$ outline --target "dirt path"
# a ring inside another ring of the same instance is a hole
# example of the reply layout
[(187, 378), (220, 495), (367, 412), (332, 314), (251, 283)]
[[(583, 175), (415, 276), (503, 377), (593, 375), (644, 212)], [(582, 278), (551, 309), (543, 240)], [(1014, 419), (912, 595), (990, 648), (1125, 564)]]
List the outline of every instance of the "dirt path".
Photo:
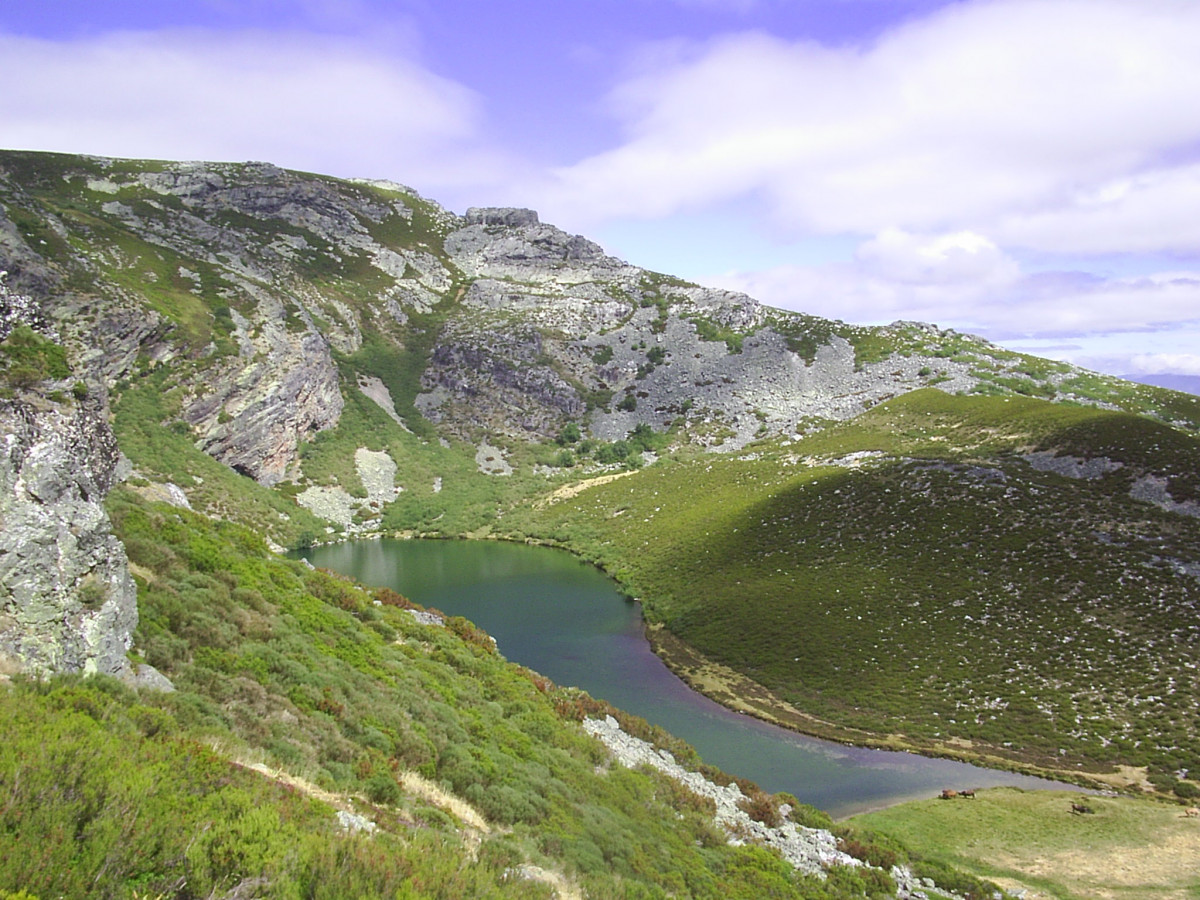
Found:
[(635, 469), (598, 476), (560, 487), (534, 504), (534, 509), (543, 509), (555, 502), (574, 497), (591, 487), (605, 484), (634, 473)]

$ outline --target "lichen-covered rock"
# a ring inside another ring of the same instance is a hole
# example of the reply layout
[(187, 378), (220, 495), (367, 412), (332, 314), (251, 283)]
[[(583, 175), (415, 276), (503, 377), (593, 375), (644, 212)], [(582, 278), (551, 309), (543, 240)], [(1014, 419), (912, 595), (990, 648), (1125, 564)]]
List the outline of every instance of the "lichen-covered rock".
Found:
[(76, 404), (36, 403), (18, 399), (0, 401), (0, 661), (7, 668), (40, 673), (56, 671), (131, 675), (127, 654), (137, 620), (136, 592), (123, 546), (112, 533), (102, 502), (117, 477), (120, 455), (98, 398)]
[(447, 235), (444, 246), (447, 254), (464, 273), (471, 277), (510, 278), (532, 282), (553, 281), (572, 283), (611, 281), (640, 274), (640, 270), (605, 254), (599, 245), (581, 236), (569, 234), (553, 226), (540, 223), (532, 210), (486, 209), (471, 209), (464, 227)]

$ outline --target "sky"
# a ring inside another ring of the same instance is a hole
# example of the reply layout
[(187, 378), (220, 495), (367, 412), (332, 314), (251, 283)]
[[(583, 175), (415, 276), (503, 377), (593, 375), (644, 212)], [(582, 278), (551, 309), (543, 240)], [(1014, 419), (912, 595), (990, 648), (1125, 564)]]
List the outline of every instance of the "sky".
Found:
[(767, 304), (865, 325), (916, 319), (984, 336), (1006, 346), (1115, 374), (1200, 374), (1200, 8), (1199, 0), (337, 0), (40, 0), (0, 4), (0, 147), (144, 158), (269, 161), (292, 169), (399, 181), (461, 214), (468, 206), (520, 205), (640, 266), (747, 293)]

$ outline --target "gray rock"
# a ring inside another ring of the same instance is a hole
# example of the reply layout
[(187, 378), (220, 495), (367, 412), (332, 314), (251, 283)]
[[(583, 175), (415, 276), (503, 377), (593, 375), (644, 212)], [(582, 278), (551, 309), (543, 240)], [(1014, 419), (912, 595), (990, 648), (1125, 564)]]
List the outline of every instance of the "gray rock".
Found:
[(620, 764), (629, 768), (647, 766), (657, 769), (680, 783), (697, 795), (711, 799), (716, 807), (715, 823), (726, 831), (730, 844), (741, 844), (748, 841), (772, 847), (792, 866), (805, 873), (817, 874), (830, 865), (861, 866), (859, 861), (837, 849), (837, 838), (828, 831), (803, 827), (788, 821), (777, 827), (771, 827), (752, 819), (742, 808), (742, 803), (747, 799), (736, 784), (722, 786), (709, 781), (702, 774), (682, 768), (668, 751), (656, 749), (650, 744), (625, 733), (614, 718), (607, 716), (603, 719), (586, 719), (583, 724), (584, 730), (601, 740)]
[(1071, 456), (1059, 456), (1053, 451), (1036, 451), (1023, 457), (1035, 470), (1052, 472), (1074, 479), (1094, 480), (1123, 467), (1123, 463), (1103, 457), (1085, 459)]
[(126, 656), (137, 621), (136, 589), (123, 547), (113, 534), (102, 503), (115, 478), (121, 458), (100, 403), (35, 405), (22, 400), (0, 400), (0, 615), (0, 656), (21, 670), (38, 673), (58, 671), (127, 675), (131, 668)]
[(125, 680), (134, 687), (140, 690), (152, 690), (164, 692), (174, 692), (176, 689), (171, 681), (164, 675), (152, 666), (143, 663), (131, 667), (132, 671), (126, 676)]
[(351, 833), (365, 832), (372, 833), (378, 829), (376, 823), (359, 814), (343, 810), (337, 810), (336, 815), (339, 824), (344, 831)]
[(277, 318), (267, 318), (254, 342), (256, 353), (249, 359), (239, 356), (219, 368), (217, 373), (206, 372), (200, 394), (184, 404), (183, 417), (197, 432), (197, 446), (218, 460), (268, 486), (282, 480), (295, 459), (299, 444), (338, 422), (344, 403), (339, 384), (339, 374), (328, 343), (315, 331), (291, 332)]
[(1200, 504), (1193, 500), (1175, 501), (1168, 491), (1168, 478), (1152, 474), (1145, 474), (1131, 486), (1130, 495), (1133, 499), (1150, 503), (1166, 511), (1200, 519)]
[(532, 209), (518, 208), (479, 208), (473, 207), (468, 209), (464, 218), (467, 225), (474, 225), (512, 227), (535, 226), (540, 224), (538, 213)]

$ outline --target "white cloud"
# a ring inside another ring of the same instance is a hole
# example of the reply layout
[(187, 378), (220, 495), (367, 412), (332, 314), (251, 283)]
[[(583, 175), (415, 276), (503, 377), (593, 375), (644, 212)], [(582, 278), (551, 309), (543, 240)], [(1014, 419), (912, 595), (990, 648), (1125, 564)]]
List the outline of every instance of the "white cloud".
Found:
[(866, 272), (890, 280), (910, 284), (945, 284), (1004, 285), (1015, 279), (1018, 273), (1017, 264), (1009, 258), (988, 238), (970, 231), (964, 231), (934, 236), (921, 236), (890, 227), (859, 247), (855, 257)]
[(1172, 373), (1191, 375), (1200, 375), (1200, 355), (1196, 354), (1176, 353), (1143, 353), (1131, 355), (1126, 372), (1133, 374)]
[(1126, 253), (1163, 252), (1200, 253), (1200, 218), (1194, 212), (1200, 208), (1200, 164), (1186, 164), (1104, 181), (1073, 193), (1056, 206), (1027, 213), (1021, 212), (1005, 216), (996, 226), (996, 233), (1011, 243), (1037, 248), (1041, 251), (1063, 253)]
[(464, 87), (362, 41), (294, 34), (181, 31), (116, 33), (62, 42), (0, 36), (0, 146), (117, 156), (227, 160), (260, 159), (295, 168), (351, 176), (392, 177), (433, 191), (442, 186), (466, 187), (496, 179), (508, 163), (481, 147), (481, 99)]
[(916, 268), (900, 272), (875, 270), (859, 261), (818, 266), (783, 266), (757, 272), (730, 272), (701, 279), (704, 283), (745, 292), (769, 305), (860, 323), (885, 323), (899, 318), (924, 320), (1005, 341), (1026, 338), (1040, 339), (1111, 334), (1168, 332), (1184, 325), (1200, 325), (1200, 272), (1167, 273), (1139, 279), (1108, 279), (1080, 272), (1021, 274), (1013, 262), (1000, 256), (992, 272), (981, 278), (950, 279), (937, 265), (923, 271)]
[(1128, 246), (1125, 239), (1137, 228), (1144, 247), (1200, 249), (1194, 214), (1197, 177), (1190, 158), (1200, 138), (1200, 54), (1194, 52), (1200, 29), (1200, 4), (1165, 0), (978, 0), (951, 5), (885, 34), (870, 46), (832, 48), (750, 32), (699, 44), (672, 43), (655, 46), (609, 98), (627, 136), (619, 146), (556, 172), (540, 203), (554, 215), (581, 223), (626, 215), (652, 217), (705, 208), (747, 195), (764, 197), (780, 219), (803, 232), (876, 234), (893, 227), (916, 232), (977, 231), (1008, 245), (1050, 246), (1088, 252)]

